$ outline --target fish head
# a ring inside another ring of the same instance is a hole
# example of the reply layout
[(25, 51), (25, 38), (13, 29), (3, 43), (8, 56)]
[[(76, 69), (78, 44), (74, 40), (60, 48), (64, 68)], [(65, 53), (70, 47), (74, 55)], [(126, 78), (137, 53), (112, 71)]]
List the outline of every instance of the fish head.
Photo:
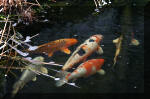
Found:
[(65, 39), (67, 47), (68, 46), (70, 46), (76, 44), (78, 42), (77, 39), (71, 38), (69, 39)]
[(91, 36), (90, 39), (93, 40), (98, 43), (103, 39), (103, 35), (99, 34), (98, 34)]

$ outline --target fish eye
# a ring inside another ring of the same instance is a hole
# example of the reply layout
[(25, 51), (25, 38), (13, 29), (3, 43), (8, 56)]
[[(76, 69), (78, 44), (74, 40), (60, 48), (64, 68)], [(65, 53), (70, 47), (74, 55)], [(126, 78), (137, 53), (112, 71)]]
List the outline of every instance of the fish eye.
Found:
[(89, 42), (94, 42), (94, 40), (92, 39), (90, 39)]

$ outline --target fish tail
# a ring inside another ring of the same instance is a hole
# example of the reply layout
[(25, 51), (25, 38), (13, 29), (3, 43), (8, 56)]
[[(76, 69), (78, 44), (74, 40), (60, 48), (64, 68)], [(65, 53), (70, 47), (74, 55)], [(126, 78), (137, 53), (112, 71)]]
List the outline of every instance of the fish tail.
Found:
[(66, 76), (71, 73), (66, 71), (65, 71), (61, 71), (57, 73), (56, 76), (57, 78), (58, 76), (59, 80), (56, 80), (56, 86), (59, 87), (63, 85), (68, 82), (68, 78), (67, 80)]
[(57, 81), (56, 82), (56, 86), (59, 87), (63, 85), (68, 82), (65, 78), (63, 78)]

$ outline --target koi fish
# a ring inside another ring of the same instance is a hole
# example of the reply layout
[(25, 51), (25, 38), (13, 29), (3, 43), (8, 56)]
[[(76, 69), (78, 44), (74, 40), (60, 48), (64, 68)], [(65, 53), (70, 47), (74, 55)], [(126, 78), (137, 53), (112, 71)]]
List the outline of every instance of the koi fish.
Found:
[(61, 39), (50, 42), (49, 43), (43, 44), (39, 46), (34, 50), (32, 51), (33, 50), (29, 50), (29, 52), (41, 53), (48, 54), (49, 58), (50, 57), (52, 56), (54, 52), (59, 51), (59, 50), (67, 54), (70, 54), (72, 52), (67, 48), (77, 43), (78, 41), (76, 39), (72, 38), (68, 39)]
[(138, 46), (140, 43), (137, 39), (134, 38), (134, 34), (136, 33), (132, 32), (131, 35), (131, 41), (130, 45)]
[(62, 68), (63, 72), (65, 70), (69, 70), (67, 69), (71, 68), (77, 63), (81, 61), (85, 61), (87, 57), (91, 55), (92, 53), (96, 51), (100, 54), (103, 54), (103, 50), (102, 49), (99, 45), (100, 41), (102, 40), (103, 36), (99, 34), (95, 35), (92, 36), (84, 42), (84, 43), (77, 47), (77, 49), (75, 50), (67, 61)]
[(77, 78), (84, 77), (89, 77), (91, 75), (95, 74), (97, 72), (103, 75), (105, 74), (105, 71), (102, 69), (101, 68), (104, 63), (104, 59), (93, 59), (89, 60), (79, 65), (78, 68), (71, 73), (66, 71), (60, 72), (58, 76), (60, 76), (60, 80), (57, 80), (56, 85), (58, 87), (59, 87), (65, 84), (66, 82), (67, 84), (69, 80), (76, 80)]
[[(42, 65), (37, 63), (38, 64), (31, 64), (28, 66), (26, 66), (26, 70), (24, 70), (19, 80), (13, 85), (12, 96), (13, 97), (16, 95), (19, 90), (23, 88), (25, 84), (32, 80), (32, 81), (36, 81), (36, 76), (37, 74), (33, 71), (40, 71), (40, 72), (48, 74), (48, 72), (47, 68), (43, 67)], [(32, 60), (37, 61), (43, 62), (44, 60), (44, 58), (40, 56), (38, 57), (36, 57)]]
[(131, 38), (131, 42), (130, 45), (133, 45), (138, 46), (140, 43), (138, 40), (133, 38), (132, 40)]
[(116, 39), (113, 40), (113, 42), (116, 46), (116, 50), (114, 58), (114, 62), (113, 66), (115, 66), (115, 63), (116, 65), (118, 55), (120, 54), (121, 48), (123, 37), (123, 35), (122, 35)]

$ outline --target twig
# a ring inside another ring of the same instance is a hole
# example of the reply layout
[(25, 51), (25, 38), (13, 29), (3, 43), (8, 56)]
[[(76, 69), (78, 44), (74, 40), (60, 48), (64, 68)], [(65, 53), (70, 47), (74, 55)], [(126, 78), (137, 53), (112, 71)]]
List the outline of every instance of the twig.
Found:
[(0, 65), (0, 68), (5, 69), (9, 69), (7, 68), (14, 69), (27, 69), (25, 67), (21, 67), (11, 66), (12, 67)]
[(8, 14), (6, 21), (4, 28), (2, 32), (2, 35), (0, 41), (0, 45), (2, 40), (2, 39), (5, 32), (5, 31), (7, 24), (9, 16)]

